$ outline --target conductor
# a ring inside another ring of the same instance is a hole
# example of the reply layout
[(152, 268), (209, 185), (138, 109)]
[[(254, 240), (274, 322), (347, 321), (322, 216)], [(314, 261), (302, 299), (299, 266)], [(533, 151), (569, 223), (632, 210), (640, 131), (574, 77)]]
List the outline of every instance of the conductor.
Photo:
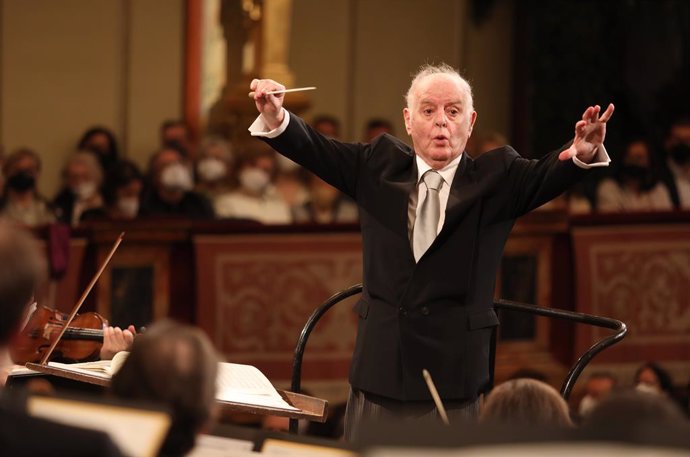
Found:
[(283, 94), (266, 94), (285, 87), (271, 79), (252, 80), (250, 90), (260, 115), (248, 130), (280, 153), (297, 162), (356, 201), (360, 211), (363, 251), (364, 291), (355, 309), (359, 316), (358, 330), (349, 379), (351, 388), (345, 420), (346, 438), (353, 440), (360, 419), (379, 420), (422, 418), (437, 414), (421, 372), (426, 368), (431, 374), (451, 420), (476, 418), (479, 407), (478, 395), (486, 389), (489, 379), (489, 354), (491, 329), (499, 323), (492, 307), (496, 273), (507, 238), (516, 218), (556, 197), (587, 174), (589, 168), (607, 166), (610, 160), (603, 145), (607, 122), (615, 111), (612, 104), (602, 113), (599, 106), (589, 106), (576, 123), (574, 137), (568, 145), (537, 160), (525, 159), (509, 146), (492, 150), (473, 160), (464, 151), (476, 120), (471, 87), (450, 65), (423, 66), (411, 81), (402, 115), (413, 146), (385, 133), (366, 144), (350, 144), (323, 137), (298, 117), (283, 108)]

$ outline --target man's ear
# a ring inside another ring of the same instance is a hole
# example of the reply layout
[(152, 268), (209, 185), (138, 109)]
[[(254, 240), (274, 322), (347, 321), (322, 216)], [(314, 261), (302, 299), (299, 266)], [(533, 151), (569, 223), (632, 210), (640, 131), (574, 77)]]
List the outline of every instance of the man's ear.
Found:
[(406, 132), (410, 135), (411, 135), (411, 115), (410, 111), (406, 106), (403, 110), (403, 115), (405, 123)]
[(477, 113), (478, 112), (474, 111), (471, 113), (469, 129), (468, 133), (468, 137), (470, 136), (473, 130), (473, 127), (476, 121), (477, 117)]

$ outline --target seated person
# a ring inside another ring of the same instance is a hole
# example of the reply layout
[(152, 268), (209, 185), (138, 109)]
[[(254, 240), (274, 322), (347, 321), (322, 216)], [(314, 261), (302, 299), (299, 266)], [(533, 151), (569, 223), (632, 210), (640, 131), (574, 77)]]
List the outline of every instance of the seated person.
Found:
[(369, 143), (378, 136), (383, 134), (387, 134), (394, 135), (394, 129), (392, 124), (389, 120), (381, 118), (373, 118), (366, 122), (363, 138), (364, 143)]
[(232, 156), (229, 143), (220, 137), (209, 137), (203, 143), (198, 154), (195, 167), (197, 179), (196, 191), (205, 196), (213, 203), (218, 196), (230, 190), (230, 177), (232, 169)]
[(611, 394), (617, 383), (617, 379), (612, 373), (606, 372), (595, 372), (590, 375), (585, 385), (585, 394), (581, 400), (578, 407), (578, 413), (581, 417), (585, 417), (604, 399)]
[(294, 222), (301, 223), (316, 223), (320, 224), (339, 223), (356, 223), (358, 220), (358, 210), (356, 204), (346, 197), (336, 189), (328, 184), (312, 173), (305, 171), (308, 191), (310, 196), (308, 201), (302, 205), (293, 209), (293, 216)]
[[(117, 456), (122, 455), (106, 434), (99, 432), (80, 429), (29, 416), (11, 406), (12, 401), (5, 401), (3, 389), (0, 387), (0, 447), (3, 455), (22, 455)], [(11, 342), (16, 334), (21, 328), (29, 311), (29, 305), (47, 270), (44, 259), (38, 249), (38, 245), (26, 232), (0, 222), (0, 316), (0, 353), (5, 354), (9, 352)]]
[(86, 211), (103, 208), (104, 202), (101, 190), (103, 182), (103, 171), (94, 153), (86, 151), (79, 151), (70, 158), (65, 165), (62, 172), (62, 189), (52, 202), (58, 218), (62, 222), (75, 226), (81, 221), (81, 217)]
[(597, 190), (597, 210), (601, 212), (659, 211), (673, 210), (673, 205), (667, 187), (659, 180), (653, 162), (652, 154), (649, 144), (643, 140), (633, 140), (627, 144), (615, 179), (607, 178), (602, 181)]
[(213, 209), (209, 201), (203, 196), (193, 191), (194, 185), (192, 171), (184, 153), (179, 146), (171, 145), (162, 149), (153, 155), (149, 163), (148, 179), (147, 188), (141, 201), (140, 216), (147, 217), (176, 217), (196, 219), (211, 219), (214, 215)]
[(95, 210), (89, 210), (83, 214), (82, 220), (106, 219), (111, 220), (129, 220), (134, 219), (138, 216), (141, 196), (143, 191), (144, 181), (143, 176), (138, 167), (133, 162), (126, 160), (122, 160), (112, 166), (110, 171), (106, 176), (105, 184), (103, 190), (103, 195), (106, 206)]
[(122, 366), (112, 379), (111, 391), (118, 398), (153, 402), (169, 408), (172, 414), (172, 424), (159, 455), (171, 456), (176, 455), (182, 456), (194, 447), (196, 436), (209, 426), (216, 414), (215, 406), (216, 380), (219, 360), (214, 348), (206, 335), (200, 330), (191, 326), (179, 324), (169, 321), (162, 321), (154, 324), (134, 342), (131, 352)]
[(275, 152), (265, 149), (260, 149), (248, 154), (237, 161), (237, 173), (238, 189), (218, 197), (215, 208), (218, 218), (231, 218), (255, 220), (264, 224), (288, 224), (293, 221), (288, 206), (275, 190), (274, 184), (277, 168), (277, 164)]
[(567, 403), (554, 388), (543, 382), (534, 379), (522, 378), (508, 381), (494, 388), (489, 394), (480, 414), (480, 423), (496, 423), (532, 426), (546, 426), (569, 427), (573, 425), (570, 417)]
[(77, 146), (77, 150), (87, 150), (94, 153), (102, 167), (104, 175), (109, 173), (114, 166), (118, 163), (119, 159), (118, 145), (113, 132), (107, 128), (100, 126), (96, 126), (88, 129), (82, 136)]
[(24, 148), (14, 152), (5, 160), (2, 168), (5, 181), (4, 197), (0, 211), (2, 216), (13, 222), (30, 227), (48, 224), (55, 221), (55, 215), (45, 199), (38, 191), (37, 186), (41, 171), (41, 159), (33, 150)]

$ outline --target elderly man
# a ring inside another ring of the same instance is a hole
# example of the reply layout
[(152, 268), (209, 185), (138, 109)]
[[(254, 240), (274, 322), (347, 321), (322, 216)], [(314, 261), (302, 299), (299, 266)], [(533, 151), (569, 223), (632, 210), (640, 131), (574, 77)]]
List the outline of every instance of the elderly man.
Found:
[(260, 115), (249, 131), (355, 200), (360, 208), (364, 264), (364, 294), (355, 307), (360, 319), (350, 375), (351, 392), (346, 419), (346, 436), (352, 440), (354, 427), (360, 419), (420, 418), (437, 414), (422, 375), (423, 368), (430, 372), (452, 420), (477, 417), (479, 396), (489, 381), (489, 354), (491, 329), (499, 323), (492, 307), (496, 273), (506, 240), (516, 218), (554, 198), (586, 174), (587, 167), (608, 165), (609, 160), (603, 145), (606, 123), (614, 112), (613, 104), (601, 115), (599, 106), (588, 107), (576, 125), (572, 144), (537, 161), (524, 159), (510, 147), (501, 147), (472, 161), (464, 151), (476, 119), (470, 85), (449, 65), (423, 67), (414, 78), (409, 89), (403, 115), (413, 147), (389, 135), (378, 136), (369, 144), (348, 144), (325, 138), (282, 107), (283, 95), (266, 93), (285, 88), (273, 80), (253, 80), (250, 89)]

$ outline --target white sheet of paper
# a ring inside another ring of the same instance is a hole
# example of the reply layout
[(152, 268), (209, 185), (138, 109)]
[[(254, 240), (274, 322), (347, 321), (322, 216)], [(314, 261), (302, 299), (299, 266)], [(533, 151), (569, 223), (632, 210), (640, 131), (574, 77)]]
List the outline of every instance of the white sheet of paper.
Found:
[(217, 391), (216, 398), (221, 401), (225, 401), (253, 405), (258, 405), (294, 411), (299, 411), (299, 409), (293, 407), (283, 400), (283, 399), (263, 373), (255, 367), (248, 365), (225, 363), (219, 363), (217, 382)]
[(167, 433), (170, 423), (170, 417), (163, 412), (130, 408), (126, 407), (48, 397), (31, 397), (28, 402), (27, 407), (29, 414), (35, 417), (39, 417), (69, 425), (94, 430), (106, 432), (126, 456), (155, 456)]

